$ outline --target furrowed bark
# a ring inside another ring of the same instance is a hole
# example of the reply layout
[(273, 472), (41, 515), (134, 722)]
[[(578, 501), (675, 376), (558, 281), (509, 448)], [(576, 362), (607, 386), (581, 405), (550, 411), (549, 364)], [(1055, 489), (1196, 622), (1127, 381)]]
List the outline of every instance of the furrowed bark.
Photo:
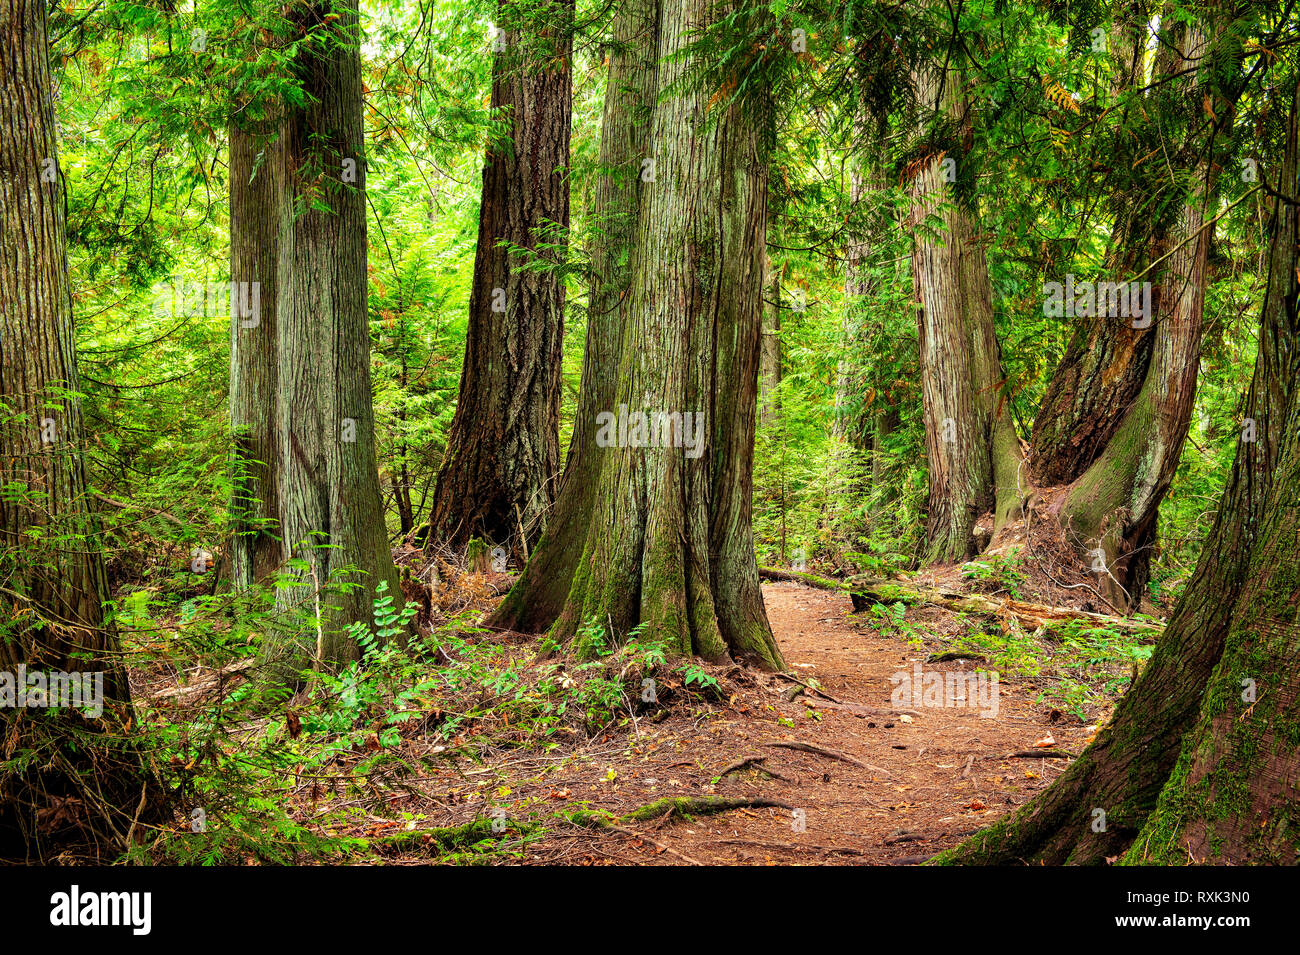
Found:
[[(312, 659), (328, 668), (357, 658), (360, 651), (347, 632), (347, 624), (370, 621), (377, 586), (382, 580), (399, 608), (402, 598), (388, 544), (376, 463), (367, 305), (365, 174), (359, 20), (355, 3), (334, 2), (298, 11), (306, 39), (295, 62), (311, 104), (287, 114), (284, 155), (286, 181), (292, 183), (293, 195), (280, 208), (276, 314), (279, 381), (277, 400), (280, 524), (286, 555), (305, 561), (310, 569), (297, 571), (298, 585), (280, 590), (278, 604), (303, 610), (311, 622), (293, 636), (268, 635), (266, 653), (290, 672)], [(335, 584), (357, 585), (340, 593)]]
[(284, 172), (283, 143), (277, 122), (232, 121), (229, 133), (230, 190), (230, 273), (233, 303), (245, 300), (234, 292), (242, 284), (256, 291), (257, 310), (247, 317), (232, 305), (230, 386), (229, 399), (232, 440), (232, 482), (230, 555), (234, 588), (240, 591), (272, 574), (283, 561), (283, 548), (278, 534), (277, 451), (279, 440), (275, 399), (278, 391), (277, 346), (277, 281), (282, 204), (287, 194)]
[[(1115, 607), (1137, 607), (1147, 582), (1159, 506), (1178, 466), (1192, 414), (1199, 363), (1208, 253), (1213, 228), (1205, 226), (1214, 196), (1213, 154), (1194, 161), (1196, 187), (1181, 205), (1176, 221), (1155, 246), (1154, 328), (1142, 387), (1120, 413), (1111, 415), (1118, 423), (1094, 461), (1079, 475), (1061, 503), (1058, 519), (1081, 551), (1093, 554), (1095, 570), (1103, 566), (1098, 586)], [(1171, 71), (1195, 70), (1210, 49), (1202, 24), (1182, 26), (1176, 35)], [(1190, 137), (1183, 149), (1203, 152), (1215, 148), (1214, 129), (1208, 137)], [(1199, 103), (1205, 94), (1198, 84), (1189, 83), (1177, 93)], [(1231, 106), (1219, 100), (1216, 109), (1220, 116), (1230, 115)]]
[(679, 0), (661, 5), (659, 16), (659, 92), (646, 154), (654, 161), (654, 177), (642, 194), (628, 315), (620, 355), (616, 399), (632, 413), (692, 415), (696, 427), (679, 429), (677, 441), (664, 429), (649, 441), (621, 435), (602, 451), (598, 494), (564, 608), (550, 630), (556, 639), (589, 638), (595, 625), (622, 635), (637, 629), (672, 650), (716, 659), (729, 654), (773, 668), (782, 665), (762, 604), (750, 526), (750, 493), (762, 310), (761, 291), (766, 222), (766, 155), (754, 115), (695, 83), (676, 86), (688, 64), (676, 55), (718, 12), (702, 0)]
[[(0, 517), (0, 673), (8, 677), (10, 697), (0, 709), (0, 753), (34, 754), (36, 769), (0, 772), (0, 856), (44, 859), (64, 832), (56, 810), (65, 798), (84, 806), (70, 825), (92, 829), (123, 847), (132, 807), (157, 803), (157, 786), (123, 737), (133, 721), (130, 692), (114, 622), (104, 607), (110, 596), (102, 552), (101, 529), (89, 503), (83, 451), (84, 434), (67, 254), (64, 182), (58, 164), (56, 125), (48, 50), (48, 20), (44, 0), (0, 0), (0, 33), (6, 38), (5, 63), (0, 69), (0, 97), (7, 106), (0, 118), (0, 349)], [(31, 673), (71, 674), (90, 682), (81, 698), (94, 705), (94, 679), (102, 680), (101, 712), (65, 708), (68, 700), (45, 698), (60, 708), (48, 714), (37, 697), (27, 697)], [(39, 709), (28, 709), (22, 700), (35, 700)]]
[[(468, 335), (457, 406), (430, 511), (430, 540), (460, 549), (475, 537), (502, 543), (511, 541), (520, 559), (542, 532), (554, 496), (559, 467), (558, 427), (561, 390), (561, 352), (565, 287), (559, 266), (567, 256), (569, 213), (568, 163), (572, 104), (572, 0), (549, 0), (545, 13), (560, 24), (512, 23), (506, 33), (506, 50), (495, 54), (491, 107), (504, 114), (511, 133), (505, 142), (489, 142), (484, 171)], [(504, 22), (510, 7), (498, 7)]]
[(519, 579), (490, 620), (492, 626), (525, 632), (540, 632), (549, 628), (561, 612), (582, 550), (595, 501), (603, 451), (596, 443), (598, 413), (614, 410), (620, 351), (632, 278), (631, 263), (636, 237), (639, 198), (651, 184), (641, 182), (642, 165), (657, 87), (657, 1), (630, 0), (616, 9), (600, 143), (599, 170), (591, 216), (600, 230), (591, 243), (587, 326), (580, 394), (568, 456), (555, 503), (545, 529)]
[(993, 326), (992, 295), (985, 254), (970, 197), (960, 197), (948, 186), (972, 170), (960, 171), (970, 134), (969, 106), (962, 92), (960, 70), (923, 64), (914, 71), (913, 80), (919, 107), (933, 118), (928, 125), (934, 142), (910, 183), (914, 294), (918, 307), (920, 358), (929, 475), (928, 562), (964, 561), (981, 548), (973, 533), (978, 517), (992, 511), (994, 534), (1021, 511), (1016, 476), (1022, 451), (1001, 392), (1003, 378)]
[(763, 308), (764, 319), (762, 334), (760, 372), (760, 395), (761, 421), (766, 428), (775, 424), (780, 415), (780, 403), (778, 391), (782, 375), (781, 311), (780, 299), (782, 288), (782, 270), (774, 269), (769, 259), (765, 264), (765, 300)]
[[(1122, 410), (1128, 408), (1141, 390), (1149, 365), (1153, 332), (1135, 328), (1127, 319), (1102, 315), (1082, 320), (1045, 391), (1033, 428), (1028, 462), (1030, 474), (1039, 486), (1065, 485), (1077, 479), (1101, 454), (1122, 420)], [(1113, 151), (1120, 163), (1128, 159), (1134, 143), (1127, 129), (1133, 109), (1142, 107), (1144, 50), (1150, 16), (1145, 2), (1123, 3), (1110, 29), (1111, 97), (1113, 107), (1123, 109), (1120, 133)], [(1149, 190), (1121, 192), (1112, 203), (1115, 218), (1103, 273), (1118, 282), (1139, 274), (1148, 265), (1149, 251), (1159, 233), (1161, 195)]]

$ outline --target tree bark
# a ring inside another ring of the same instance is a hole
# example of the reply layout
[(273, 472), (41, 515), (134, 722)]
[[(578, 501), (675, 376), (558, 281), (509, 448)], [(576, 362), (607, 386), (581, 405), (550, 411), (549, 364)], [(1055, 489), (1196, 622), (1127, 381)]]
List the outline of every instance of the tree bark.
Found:
[[(939, 858), (950, 863), (1100, 863), (1123, 855), (1126, 861), (1296, 861), (1294, 825), (1287, 831), (1298, 768), (1292, 713), (1296, 692), (1296, 601), (1300, 540), (1297, 529), (1300, 408), (1300, 315), (1297, 308), (1298, 199), (1297, 122), (1300, 117), (1300, 88), (1295, 87), (1285, 155), (1273, 179), (1286, 198), (1275, 202), (1270, 228), (1269, 269), (1255, 369), (1244, 406), (1248, 422), (1198, 566), (1143, 672), (1088, 750), (1047, 790), (1022, 808)], [(1252, 708), (1242, 697), (1242, 680), (1255, 679), (1258, 703)]]
[[(1176, 220), (1154, 245), (1154, 325), (1140, 389), (1128, 399), (1139, 363), (1137, 359), (1100, 371), (1100, 381), (1114, 374), (1113, 385), (1100, 387), (1092, 395), (1106, 401), (1124, 400), (1115, 414), (1093, 407), (1092, 415), (1115, 422), (1102, 428), (1106, 438), (1088, 467), (1079, 473), (1060, 505), (1057, 519), (1081, 551), (1093, 554), (1101, 591), (1114, 606), (1136, 608), (1145, 589), (1155, 540), (1158, 509), (1177, 468), (1193, 410), (1198, 369), (1208, 254), (1213, 227), (1205, 227), (1214, 192), (1214, 149), (1215, 130), (1206, 137), (1188, 136), (1181, 153), (1194, 173), (1195, 188), (1180, 205)], [(1172, 38), (1167, 75), (1195, 72), (1210, 48), (1203, 24), (1179, 25)], [(1172, 83), (1172, 94), (1198, 105), (1207, 94), (1198, 84), (1185, 80)], [(1136, 353), (1126, 332), (1109, 337), (1107, 344)], [(1214, 108), (1219, 117), (1230, 116), (1231, 106), (1219, 99)], [(1123, 398), (1114, 390), (1123, 379)]]
[[(400, 607), (401, 595), (388, 544), (377, 471), (371, 387), (367, 303), (365, 167), (359, 20), (355, 3), (333, 2), (297, 11), (305, 38), (295, 64), (311, 102), (287, 115), (283, 160), (293, 196), (281, 204), (276, 308), (278, 372), (277, 402), (280, 523), (285, 555), (305, 561), (311, 570), (298, 570), (298, 586), (281, 589), (279, 605), (299, 607), (317, 619), (312, 656), (319, 665), (332, 666), (357, 658), (359, 649), (347, 633), (348, 623), (370, 620), (377, 584), (386, 580), (388, 592)], [(302, 639), (268, 638), (268, 654), (294, 667), (307, 661)], [(341, 593), (333, 584), (358, 584)]]
[[(114, 623), (104, 607), (110, 596), (102, 553), (101, 529), (89, 503), (83, 454), (84, 435), (67, 256), (64, 183), (58, 166), (56, 127), (48, 55), (48, 25), (45, 0), (0, 0), (0, 31), (7, 45), (0, 71), (0, 97), (6, 105), (0, 124), (0, 349), (0, 511), (0, 671), (14, 681), (15, 696), (0, 708), (0, 749), (6, 757), (35, 752), (38, 769), (0, 771), (0, 855), (23, 854), (43, 859), (57, 823), (41, 822), (66, 797), (85, 798), (85, 816), (108, 819), (103, 835), (121, 837), (120, 818), (142, 801), (148, 776), (124, 739), (132, 720), (129, 686)], [(102, 679), (102, 714), (60, 708), (47, 720), (18, 705), (17, 694), (26, 691), (18, 666), (30, 672), (60, 672)]]
[(659, 95), (647, 150), (656, 170), (642, 197), (633, 264), (633, 282), (619, 365), (615, 400), (632, 411), (697, 416), (699, 443), (691, 449), (689, 428), (653, 430), (649, 441), (636, 439), (632, 431), (601, 450), (598, 493), (565, 603), (550, 632), (563, 641), (599, 625), (621, 636), (637, 630), (677, 652), (715, 659), (730, 655), (772, 668), (783, 665), (762, 605), (750, 522), (752, 466), (762, 322), (762, 276), (766, 242), (767, 158), (754, 109), (739, 106), (697, 84), (679, 84), (691, 58), (679, 55), (696, 31), (706, 27), (721, 13), (705, 0), (670, 0), (659, 7)]
[(963, 168), (971, 133), (969, 106), (964, 96), (960, 69), (924, 64), (914, 71), (913, 80), (918, 106), (929, 119), (930, 142), (910, 185), (914, 296), (918, 306), (921, 378), (929, 472), (927, 559), (932, 563), (968, 559), (980, 549), (973, 532), (978, 518), (992, 512), (994, 534), (1020, 511), (1018, 468), (1023, 456), (1001, 389), (1003, 378), (993, 324), (992, 293), (983, 243), (978, 233), (973, 197), (948, 188), (962, 180), (974, 184), (973, 170)]
[[(506, 115), (511, 131), (509, 140), (489, 143), (484, 167), (478, 243), (470, 305), (470, 320), (459, 398), (432, 504), (429, 540), (461, 548), (474, 536), (495, 542), (512, 541), (520, 557), (542, 532), (554, 495), (559, 466), (558, 426), (561, 391), (561, 347), (565, 288), (562, 270), (536, 267), (537, 260), (555, 267), (566, 259), (569, 206), (568, 166), (572, 101), (571, 61), (573, 0), (548, 0), (544, 13), (561, 21), (560, 27), (511, 24), (506, 33), (506, 51), (497, 54), (493, 69), (492, 108)], [(503, 18), (511, 8), (503, 3), (497, 8)]]
[(647, 142), (657, 88), (657, 0), (629, 0), (618, 7), (614, 15), (598, 167), (591, 217), (599, 227), (590, 249), (588, 312), (581, 386), (571, 442), (556, 501), (546, 527), (519, 579), (490, 621), (495, 627), (537, 633), (549, 627), (561, 612), (582, 550), (596, 499), (603, 449), (596, 444), (598, 414), (615, 409), (620, 349), (627, 316), (640, 196), (654, 184), (642, 182), (642, 161), (648, 157)]
[(770, 260), (764, 265), (766, 278), (765, 285), (764, 318), (761, 347), (760, 376), (760, 419), (765, 428), (774, 425), (779, 417), (780, 403), (777, 391), (782, 377), (781, 309), (780, 300), (783, 270), (773, 269)]
[(873, 430), (868, 424), (872, 413), (867, 406), (865, 383), (856, 371), (853, 359), (862, 349), (877, 283), (873, 272), (872, 249), (879, 245), (878, 216), (863, 213), (873, 193), (884, 188), (883, 146), (873, 135), (872, 120), (859, 112), (854, 119), (854, 150), (849, 187), (849, 236), (847, 240), (844, 283), (845, 303), (842, 326), (844, 355), (838, 363), (834, 433), (858, 447), (864, 446)]
[[(1128, 408), (1141, 390), (1149, 365), (1154, 333), (1120, 317), (1091, 316), (1078, 326), (1047, 387), (1032, 430), (1028, 469), (1038, 486), (1065, 485), (1077, 479), (1101, 454), (1122, 420), (1122, 409)], [(1103, 272), (1117, 282), (1135, 276), (1146, 268), (1158, 230), (1160, 194), (1151, 189), (1122, 189), (1112, 200), (1114, 222)], [(1109, 86), (1113, 108), (1132, 100), (1142, 107), (1140, 90), (1144, 83), (1145, 45), (1150, 17), (1147, 2), (1124, 3), (1111, 25), (1109, 45), (1112, 72)], [(1135, 164), (1147, 150), (1146, 142), (1129, 132), (1135, 118), (1132, 105), (1126, 107), (1112, 149), (1115, 168)]]
[(232, 306), (231, 323), (231, 362), (229, 399), (232, 440), (232, 483), (230, 556), (234, 588), (239, 591), (265, 579), (278, 568), (284, 555), (278, 534), (277, 449), (279, 441), (276, 401), (278, 390), (277, 345), (277, 280), (280, 229), (287, 186), (284, 180), (283, 132), (278, 123), (239, 118), (231, 123), (229, 133), (230, 193), (230, 254), (231, 302), (253, 300), (234, 293), (242, 282), (257, 290), (257, 313), (246, 316)]

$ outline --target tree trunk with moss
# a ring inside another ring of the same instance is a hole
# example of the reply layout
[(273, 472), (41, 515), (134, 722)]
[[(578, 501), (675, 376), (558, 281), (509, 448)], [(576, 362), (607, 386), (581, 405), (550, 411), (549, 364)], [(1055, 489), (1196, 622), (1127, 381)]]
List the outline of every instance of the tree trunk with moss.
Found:
[(918, 306), (921, 380), (929, 471), (927, 560), (937, 562), (969, 559), (983, 546), (974, 536), (976, 520), (991, 512), (994, 534), (1021, 511), (1017, 472), (1023, 456), (1002, 390), (1003, 378), (993, 323), (992, 293), (985, 252), (974, 209), (974, 172), (965, 156), (971, 137), (970, 107), (963, 93), (961, 72), (924, 63), (913, 72), (913, 84), (927, 135), (909, 190), (912, 201), (908, 224), (913, 232), (913, 293)]
[(505, 48), (495, 53), (491, 105), (509, 129), (509, 135), (489, 143), (485, 161), (468, 333), (457, 406), (433, 497), (429, 539), (459, 549), (475, 536), (498, 544), (510, 541), (520, 558), (542, 533), (553, 500), (560, 465), (558, 431), (561, 390), (561, 355), (565, 284), (561, 267), (567, 255), (569, 216), (568, 164), (572, 105), (572, 0), (548, 0), (534, 21), (507, 22), (512, 7), (498, 6)]
[(565, 604), (570, 582), (581, 555), (598, 488), (603, 449), (596, 444), (598, 414), (615, 409), (620, 348), (628, 307), (640, 196), (654, 184), (642, 182), (642, 161), (650, 156), (646, 146), (657, 88), (657, 49), (655, 44), (658, 10), (657, 0), (630, 0), (615, 11), (602, 123), (598, 171), (591, 213), (597, 232), (591, 241), (587, 324), (581, 385), (571, 442), (557, 496), (545, 529), (516, 584), (491, 619), (494, 626), (525, 632), (540, 632), (551, 626)]
[(276, 317), (278, 373), (276, 418), (279, 425), (277, 454), (280, 525), (286, 556), (304, 562), (295, 568), (299, 584), (279, 591), (280, 606), (300, 610), (308, 619), (289, 636), (268, 637), (267, 654), (294, 669), (314, 659), (318, 665), (335, 666), (358, 657), (359, 649), (346, 630), (352, 622), (370, 622), (376, 591), (381, 580), (400, 607), (401, 595), (387, 537), (376, 462), (367, 303), (365, 172), (359, 18), (355, 4), (339, 2), (296, 11), (304, 38), (295, 64), (310, 104), (287, 112), (283, 154), (284, 178), (294, 191), (280, 206)]
[(766, 157), (753, 108), (727, 104), (726, 95), (693, 85), (678, 86), (688, 61), (677, 55), (691, 39), (691, 31), (711, 22), (718, 11), (702, 0), (673, 0), (660, 6), (658, 27), (659, 93), (647, 149), (654, 173), (641, 198), (629, 304), (614, 399), (631, 414), (645, 413), (650, 428), (613, 434), (601, 446), (598, 491), (566, 602), (550, 631), (556, 639), (584, 638), (591, 626), (611, 629), (620, 636), (635, 630), (677, 652), (718, 659), (729, 655), (771, 668), (783, 665), (762, 602), (751, 527), (751, 484), (762, 317), (762, 276), (766, 242)]
[[(0, 319), (0, 505), (0, 672), (8, 676), (10, 696), (0, 712), (0, 856), (45, 859), (70, 826), (92, 828), (121, 847), (135, 807), (145, 807), (149, 776), (129, 750), (130, 692), (114, 622), (104, 608), (110, 596), (101, 547), (101, 530), (89, 502), (83, 452), (84, 433), (67, 256), (64, 183), (58, 164), (55, 113), (51, 93), (46, 4), (41, 0), (0, 0), (0, 30), (6, 38), (5, 64), (0, 70), (0, 96), (6, 105), (0, 124)], [(89, 708), (45, 710), (17, 668), (30, 674), (71, 674), (88, 681), (92, 707), (95, 679), (102, 680), (102, 713)], [(71, 814), (58, 809), (65, 799), (83, 807)]]
[(945, 863), (1099, 864), (1119, 856), (1129, 862), (1210, 862), (1297, 861), (1294, 788), (1300, 772), (1294, 725), (1298, 655), (1296, 594), (1300, 591), (1300, 441), (1300, 315), (1297, 310), (1298, 201), (1297, 120), (1300, 115), (1300, 87), (1295, 88), (1284, 162), (1270, 177), (1286, 197), (1273, 207), (1267, 289), (1262, 312), (1258, 352), (1236, 458), (1196, 571), (1145, 668), (1095, 741), (1052, 787), (1009, 816), (938, 858)]
[[(1153, 332), (1119, 316), (1091, 315), (1078, 325), (1046, 389), (1033, 428), (1028, 463), (1030, 473), (1038, 486), (1064, 485), (1076, 480), (1100, 455), (1123, 418), (1115, 409), (1127, 409), (1141, 389), (1149, 364)], [(1148, 140), (1132, 133), (1132, 126), (1144, 117), (1145, 45), (1150, 17), (1147, 1), (1121, 3), (1108, 32), (1110, 108), (1120, 115), (1119, 129), (1109, 146), (1108, 161), (1116, 175), (1138, 178), (1146, 174), (1141, 158), (1149, 152)], [(1161, 204), (1169, 189), (1152, 187), (1146, 182), (1123, 182), (1114, 192), (1111, 203), (1114, 219), (1103, 273), (1112, 281), (1126, 281), (1145, 270), (1163, 213)], [(1161, 58), (1166, 68), (1173, 59)]]
[[(1056, 515), (1069, 540), (1090, 559), (1101, 591), (1117, 609), (1137, 607), (1148, 579), (1159, 506), (1177, 469), (1193, 410), (1199, 360), (1208, 253), (1213, 228), (1206, 226), (1214, 192), (1214, 162), (1204, 154), (1215, 149), (1215, 122), (1209, 136), (1187, 136), (1178, 153), (1193, 172), (1194, 189), (1180, 202), (1173, 224), (1161, 231), (1151, 250), (1154, 280), (1151, 315), (1103, 319), (1102, 331), (1079, 363), (1061, 370), (1052, 386), (1079, 374), (1084, 378), (1065, 389), (1073, 392), (1074, 420), (1089, 423), (1058, 430), (1051, 406), (1038, 416), (1057, 448), (1069, 447), (1071, 452), (1048, 456), (1048, 464), (1035, 470), (1040, 476), (1073, 482)], [(1184, 77), (1170, 82), (1168, 102), (1182, 99), (1197, 106), (1210, 94), (1190, 78), (1210, 50), (1202, 24), (1179, 24), (1171, 33), (1166, 54), (1160, 58), (1165, 76)], [(1134, 233), (1140, 228), (1126, 212), (1128, 225), (1115, 240), (1131, 248), (1142, 246)], [(1214, 107), (1219, 118), (1231, 116), (1231, 105), (1217, 96)], [(1151, 331), (1131, 327), (1151, 322)]]

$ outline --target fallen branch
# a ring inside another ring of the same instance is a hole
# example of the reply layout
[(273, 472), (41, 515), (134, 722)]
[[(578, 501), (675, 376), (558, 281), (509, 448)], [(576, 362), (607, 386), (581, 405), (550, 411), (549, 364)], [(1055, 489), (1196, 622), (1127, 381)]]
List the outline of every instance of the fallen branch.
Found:
[(607, 828), (628, 837), (649, 843), (664, 853), (670, 854), (692, 865), (700, 866), (705, 864), (698, 860), (664, 843), (660, 842), (647, 834), (624, 828), (611, 823)]
[(822, 690), (805, 682), (798, 679), (789, 673), (779, 672), (774, 675), (778, 678), (786, 680), (815, 693), (832, 702), (837, 703), (841, 701)]
[(1009, 615), (1032, 628), (1049, 627), (1072, 621), (1086, 622), (1099, 627), (1156, 635), (1164, 629), (1162, 624), (1121, 617), (975, 594), (969, 594), (915, 585), (903, 581), (868, 578), (856, 578), (848, 582), (834, 581), (809, 574), (759, 567), (760, 579), (798, 582), (817, 589), (847, 593), (851, 597), (855, 612), (865, 612), (874, 603), (931, 604), (958, 612), (1003, 616)]
[(246, 671), (252, 668), (257, 662), (255, 658), (247, 658), (214, 671), (203, 677), (202, 681), (187, 685), (171, 687), (146, 696), (151, 699), (156, 700), (170, 699), (179, 702), (206, 695), (212, 691), (225, 687), (230, 677), (242, 675)]

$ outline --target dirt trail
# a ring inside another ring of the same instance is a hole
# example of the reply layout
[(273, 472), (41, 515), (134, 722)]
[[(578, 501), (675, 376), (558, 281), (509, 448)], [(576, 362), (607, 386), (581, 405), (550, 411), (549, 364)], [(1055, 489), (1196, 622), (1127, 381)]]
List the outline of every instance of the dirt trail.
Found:
[[(900, 863), (926, 858), (1020, 805), (1057, 777), (1068, 763), (1065, 759), (1009, 758), (1006, 754), (1034, 749), (1035, 741), (1052, 734), (1058, 751), (1078, 754), (1086, 743), (1086, 728), (1071, 721), (1050, 722), (1050, 707), (1033, 703), (1034, 690), (1001, 680), (996, 718), (981, 718), (979, 708), (910, 705), (911, 720), (818, 705), (809, 710), (816, 693), (789, 702), (784, 695), (795, 684), (762, 675), (738, 692), (720, 718), (700, 722), (687, 734), (677, 719), (643, 729), (643, 740), (619, 769), (618, 798), (596, 796), (591, 804), (625, 809), (668, 796), (752, 796), (778, 800), (792, 808), (737, 809), (716, 815), (627, 824), (636, 833), (609, 834), (618, 861), (671, 864)], [(790, 583), (763, 585), (769, 617), (790, 670), (805, 681), (811, 676), (836, 700), (890, 711), (892, 675), (921, 663), (927, 671), (974, 672), (971, 662), (925, 663), (926, 652), (851, 619), (849, 598)], [(808, 744), (852, 758), (862, 765), (768, 743)], [(765, 760), (712, 783), (722, 768), (751, 756)]]

